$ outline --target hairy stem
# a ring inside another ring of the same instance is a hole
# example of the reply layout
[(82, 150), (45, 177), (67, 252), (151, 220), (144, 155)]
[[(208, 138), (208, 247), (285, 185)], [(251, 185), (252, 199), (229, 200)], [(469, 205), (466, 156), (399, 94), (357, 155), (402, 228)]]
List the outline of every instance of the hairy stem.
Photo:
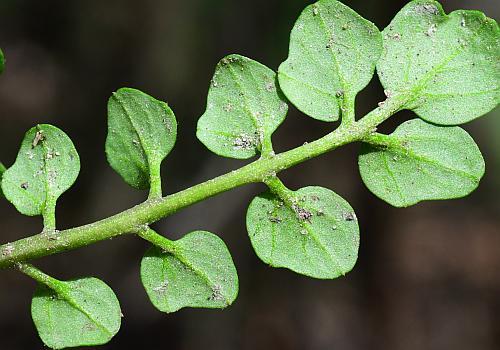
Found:
[(272, 177), (265, 178), (263, 181), (268, 187), (272, 193), (283, 199), (288, 198), (292, 192), (293, 191), (289, 190), (277, 176), (270, 176)]
[(150, 169), (150, 184), (149, 199), (160, 198), (162, 197), (162, 187), (161, 183), (160, 166), (161, 162), (157, 161), (154, 161), (149, 163)]
[(17, 267), (21, 272), (30, 277), (39, 283), (43, 284), (60, 294), (64, 293), (64, 287), (60, 281), (44, 273), (33, 265), (25, 263), (17, 263)]
[(349, 94), (344, 94), (341, 105), (341, 114), (342, 118), (341, 121), (343, 125), (348, 125), (354, 122), (355, 120), (355, 96), (351, 96), (350, 92)]
[(47, 200), (47, 202), (44, 210), (42, 215), (43, 217), (44, 231), (52, 231), (56, 229), (55, 205), (55, 203), (53, 204), (51, 200)]
[(218, 194), (243, 185), (251, 183), (264, 182), (266, 178), (295, 165), (349, 143), (362, 140), (375, 131), (377, 126), (401, 108), (407, 100), (407, 95), (398, 95), (387, 100), (359, 121), (341, 125), (338, 129), (317, 140), (279, 154), (259, 159), (239, 169), (162, 198), (151, 198), (143, 203), (108, 218), (86, 225), (57, 232), (57, 236), (49, 232), (44, 232), (0, 246), (0, 268), (11, 267), (14, 263), (42, 257), (77, 248), (125, 234), (140, 232), (144, 227), (176, 212), (181, 209)]
[(147, 226), (137, 232), (137, 235), (143, 239), (162, 249), (166, 252), (173, 254), (175, 253), (175, 244), (174, 242), (159, 234)]

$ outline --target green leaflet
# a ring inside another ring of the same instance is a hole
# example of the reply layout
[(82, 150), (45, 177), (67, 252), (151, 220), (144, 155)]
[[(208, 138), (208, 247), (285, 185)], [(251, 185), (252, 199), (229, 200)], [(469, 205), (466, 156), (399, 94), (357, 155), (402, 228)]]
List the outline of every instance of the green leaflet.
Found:
[(329, 279), (338, 277), (345, 274), (351, 270), (356, 262), (359, 245), (359, 230), (356, 216), (350, 205), (342, 198), (332, 191), (321, 187), (306, 187), (294, 192), (290, 191), (292, 197), (284, 200), (268, 192), (255, 197), (249, 206), (246, 219), (249, 236), (253, 247), (260, 259), (274, 267), (284, 267), (305, 275), (316, 278)]
[(467, 132), (458, 127), (443, 127), (432, 125), (418, 119), (414, 119), (406, 122), (401, 125), (389, 136), (377, 134), (368, 139), (374, 146), (364, 145), (358, 161), (362, 178), (367, 187), (378, 197), (396, 207), (406, 207), (423, 200), (449, 199), (463, 197), (470, 193), (477, 187), (485, 169), (484, 161), (479, 149)]
[(500, 102), (500, 31), (497, 23), (480, 12), (459, 10), (446, 15), (438, 2), (423, 0), (409, 2), (397, 15), (384, 31), (384, 53), (377, 66), (379, 76), (388, 97), (404, 93), (409, 96), (408, 101), (403, 108), (410, 109), (429, 122), (446, 125), (454, 125), (470, 121), (492, 110)]
[(5, 67), (5, 58), (2, 50), (0, 48), (0, 74), (2, 73)]
[[(1, 184), (2, 179), (3, 175), (3, 174), (6, 170), (5, 166), (0, 162), (0, 184)], [(4, 197), (3, 191), (2, 190), (0, 185), (0, 187), (0, 197)]]
[(100, 280), (95, 278), (83, 278), (67, 282), (57, 281), (53, 282), (57, 287), (57, 292), (42, 284), (39, 284), (33, 298), (31, 307), (32, 317), (39, 334), (45, 345), (53, 349), (61, 349), (70, 347), (100, 345), (109, 342), (118, 331), (121, 324), (121, 312), (119, 302), (110, 287)]
[(290, 40), (289, 57), (280, 66), (278, 72), (280, 86), (287, 97), (299, 110), (311, 117), (325, 121), (336, 121), (339, 117), (341, 107), (347, 112), (354, 113), (354, 99), (357, 93), (367, 85), (373, 76), (376, 63), (382, 53), (382, 36), (376, 26), (339, 1), (331, 0), (322, 0), (305, 8), (292, 29)]
[(138, 90), (123, 87), (113, 94), (108, 103), (108, 134), (105, 147), (108, 160), (113, 169), (119, 173), (126, 182), (134, 188), (143, 189), (151, 188), (151, 196), (161, 196), (160, 164), (169, 153), (175, 144), (177, 131), (177, 124), (174, 114), (167, 104), (152, 97)]
[(80, 168), (79, 156), (70, 138), (58, 128), (44, 123), (30, 129), (25, 135), (15, 162), (3, 175), (2, 182), (2, 189), (7, 199), (14, 204), (18, 211), (23, 214), (32, 216), (43, 214), (45, 220), (46, 228), (55, 228), (55, 221), (54, 214), (57, 198), (73, 185), (78, 175)]
[(141, 276), (142, 282), (151, 301), (156, 308), (163, 312), (174, 312), (185, 307), (210, 308), (224, 308), (233, 303), (238, 293), (238, 281), (237, 272), (229, 252), (223, 241), (214, 234), (203, 231), (195, 231), (172, 243), (174, 248), (169, 252), (157, 247), (151, 248), (144, 257), (141, 264)]
[(211, 151), (221, 156), (242, 159), (247, 159), (259, 153), (267, 154), (272, 151), (271, 142), (271, 135), (285, 119), (288, 107), (276, 85), (276, 73), (263, 65), (246, 57), (236, 55), (230, 55), (221, 60), (218, 64), (209, 91), (207, 101), (207, 109), (198, 121), (197, 134), (198, 139)]

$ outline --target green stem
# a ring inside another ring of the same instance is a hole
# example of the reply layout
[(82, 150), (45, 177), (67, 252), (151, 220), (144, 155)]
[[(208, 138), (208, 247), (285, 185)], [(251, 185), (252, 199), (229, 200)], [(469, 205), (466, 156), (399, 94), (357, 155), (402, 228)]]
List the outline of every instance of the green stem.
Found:
[(274, 157), (274, 152), (272, 144), (271, 135), (267, 136), (269, 137), (264, 138), (263, 142), (262, 140), (261, 153), (261, 157), (264, 158)]
[(401, 141), (395, 137), (378, 133), (372, 133), (374, 134), (370, 135), (363, 139), (363, 142), (367, 143), (373, 146), (389, 148), (387, 147), (400, 147), (401, 145)]
[(149, 165), (150, 177), (150, 184), (149, 199), (154, 199), (161, 198), (162, 196), (161, 172), (161, 161), (152, 160)]
[(162, 249), (166, 252), (173, 254), (175, 253), (175, 244), (174, 242), (159, 234), (148, 226), (147, 226), (137, 232), (137, 235), (143, 239)]
[(342, 118), (341, 123), (344, 125), (349, 125), (355, 122), (355, 96), (351, 96), (351, 94), (346, 92), (343, 97), (341, 105), (341, 112)]
[(17, 267), (21, 272), (30, 277), (39, 283), (45, 285), (59, 294), (64, 294), (65, 290), (64, 284), (60, 281), (42, 272), (42, 271), (30, 264), (24, 263), (17, 263)]
[(374, 132), (377, 126), (401, 108), (407, 100), (406, 95), (399, 95), (389, 99), (383, 104), (358, 121), (348, 125), (342, 125), (334, 131), (319, 139), (283, 153), (267, 158), (261, 158), (239, 169), (215, 178), (174, 194), (155, 200), (150, 200), (108, 218), (86, 225), (66, 230), (60, 231), (57, 240), (51, 240), (49, 236), (43, 233), (0, 246), (0, 268), (8, 267), (17, 262), (34, 259), (77, 248), (125, 234), (138, 232), (144, 225), (148, 225), (191, 205), (212, 196), (249, 183), (263, 182), (270, 174), (274, 174), (351, 142), (362, 140)]
[(54, 231), (56, 228), (55, 206), (55, 202), (53, 205), (52, 201), (48, 200), (47, 201), (44, 211), (43, 209), (43, 217), (44, 231), (48, 232), (50, 231)]
[(269, 177), (264, 179), (263, 181), (269, 188), (271, 192), (279, 197), (283, 200), (289, 201), (287, 200), (290, 199), (290, 198), (293, 192), (285, 186), (281, 180), (276, 176), (271, 176)]

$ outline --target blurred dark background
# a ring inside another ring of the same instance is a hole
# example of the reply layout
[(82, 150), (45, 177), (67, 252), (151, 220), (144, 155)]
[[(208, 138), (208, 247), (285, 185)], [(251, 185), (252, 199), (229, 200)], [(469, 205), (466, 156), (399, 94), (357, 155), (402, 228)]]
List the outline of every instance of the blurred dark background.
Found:
[[(234, 305), (223, 311), (186, 309), (174, 314), (161, 314), (152, 307), (139, 281), (139, 262), (148, 244), (131, 236), (117, 239), (37, 261), (49, 273), (61, 279), (94, 274), (114, 287), (125, 315), (119, 335), (102, 349), (390, 349), (414, 350), (429, 349), (500, 349), (500, 338), (500, 114), (498, 110), (483, 118), (465, 125), (483, 151), (488, 170), (478, 190), (465, 199), (423, 203), (407, 209), (396, 209), (376, 199), (363, 185), (358, 174), (356, 156), (359, 145), (351, 145), (283, 172), (282, 179), (292, 188), (318, 184), (334, 190), (349, 201), (358, 214), (362, 231), (360, 257), (354, 270), (345, 277), (331, 281), (313, 280), (282, 269), (271, 269), (256, 258), (247, 236), (244, 222), (246, 207), (253, 196), (265, 188), (260, 185), (243, 187), (202, 202), (156, 224), (157, 230), (174, 239), (194, 229), (203, 229), (218, 233), (229, 247), (240, 275), (240, 294)], [(54, 123), (70, 135), (80, 153), (82, 168), (77, 184), (58, 201), (58, 224), (61, 229), (88, 223), (113, 214), (141, 202), (146, 194), (128, 187), (106, 163), (104, 148), (106, 132), (106, 102), (112, 91), (124, 86), (136, 87), (171, 104), (180, 125), (176, 147), (163, 165), (164, 188), (169, 194), (242, 166), (245, 162), (217, 157), (204, 148), (195, 136), (196, 120), (204, 111), (208, 86), (216, 63), (229, 52), (249, 56), (275, 69), (287, 56), (289, 30), (308, 1), (272, 0), (239, 1), (219, 0), (179, 0), (107, 1), (95, 0), (53, 1), (1, 0), (0, 5), (0, 45), (8, 59), (5, 73), (0, 77), (0, 160), (8, 166), (12, 164), (25, 131), (37, 123)], [(30, 319), (30, 299), (35, 283), (14, 271), (0, 271), (0, 350), (43, 348)], [(307, 118), (292, 108), (287, 119), (273, 137), (278, 152), (322, 136), (333, 126)], [(41, 231), (41, 218), (24, 217), (5, 201), (0, 201), (0, 243), (6, 243)], [(358, 1), (345, 2), (383, 29), (406, 1)], [(490, 0), (446, 0), (443, 5), (448, 12), (459, 8), (478, 9), (499, 20), (500, 4)], [(384, 97), (377, 78), (358, 97), (357, 111), (360, 117)], [(400, 113), (382, 128), (388, 132), (412, 113)]]

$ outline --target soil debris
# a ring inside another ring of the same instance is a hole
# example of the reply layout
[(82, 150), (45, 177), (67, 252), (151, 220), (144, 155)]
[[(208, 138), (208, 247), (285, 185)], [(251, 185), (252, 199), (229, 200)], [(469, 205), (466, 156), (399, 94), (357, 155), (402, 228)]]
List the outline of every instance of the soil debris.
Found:
[(429, 4), (425, 4), (421, 5), (418, 5), (415, 9), (417, 13), (426, 14), (436, 15), (439, 13), (438, 9), (435, 5)]
[(343, 219), (346, 221), (354, 221), (356, 220), (356, 216), (355, 213), (351, 212), (347, 213), (344, 213), (343, 215)]
[(45, 136), (43, 134), (43, 130), (38, 130), (40, 131), (37, 131), (34, 138), (32, 142), (32, 148), (36, 147), (39, 143), (45, 140)]
[(218, 284), (216, 284), (212, 289), (212, 294), (209, 298), (209, 300), (216, 301), (220, 301), (224, 300), (224, 297), (222, 293), (222, 287)]
[(233, 145), (234, 149), (249, 149), (253, 147), (255, 143), (255, 142), (254, 138), (247, 134), (241, 134), (240, 136), (235, 139), (234, 140)]
[(293, 208), (297, 216), (297, 218), (301, 221), (306, 221), (310, 222), (311, 218), (312, 218), (313, 214), (309, 211), (296, 205), (294, 205)]

